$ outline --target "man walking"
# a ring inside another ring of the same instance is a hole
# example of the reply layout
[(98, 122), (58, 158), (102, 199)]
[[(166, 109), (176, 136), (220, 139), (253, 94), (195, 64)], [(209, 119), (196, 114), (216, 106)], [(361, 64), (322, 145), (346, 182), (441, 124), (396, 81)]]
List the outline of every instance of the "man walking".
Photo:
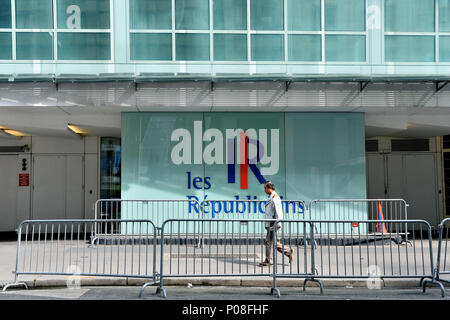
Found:
[[(265, 209), (265, 219), (272, 219), (281, 220), (283, 216), (281, 201), (279, 195), (275, 191), (275, 187), (272, 181), (266, 181), (264, 184), (264, 189), (265, 193), (269, 195), (269, 199), (266, 204)], [(274, 227), (275, 228), (275, 232), (279, 230), (281, 226), (281, 221), (275, 227), (274, 224), (275, 222), (267, 222), (265, 227), (267, 231), (265, 243), (265, 253), (266, 257), (264, 261), (259, 264), (260, 267), (271, 265), (273, 264), (273, 255), (272, 257)], [(291, 263), (293, 259), (294, 255), (294, 250), (286, 246), (283, 246), (277, 239), (277, 251), (286, 255), (289, 259), (289, 263)]]

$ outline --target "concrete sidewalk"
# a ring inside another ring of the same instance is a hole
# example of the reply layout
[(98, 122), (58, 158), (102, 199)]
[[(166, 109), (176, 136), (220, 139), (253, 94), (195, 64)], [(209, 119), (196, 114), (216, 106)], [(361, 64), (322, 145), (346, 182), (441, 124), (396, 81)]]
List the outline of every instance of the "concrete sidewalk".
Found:
[[(189, 284), (196, 286), (231, 286), (254, 287), (271, 287), (273, 282), (272, 277), (268, 274), (267, 276), (237, 276), (203, 277), (187, 277), (165, 278), (164, 285), (172, 285), (185, 286)], [(15, 241), (0, 241), (0, 288), (9, 283), (13, 283), (14, 277), (13, 271), (15, 268), (17, 244)], [(27, 284), (29, 288), (62, 287), (66, 287), (69, 279), (69, 276), (59, 275), (20, 275), (18, 280)], [(139, 286), (147, 282), (147, 279), (102, 277), (90, 276), (80, 277), (82, 286)], [(321, 279), (325, 288), (340, 288), (367, 287), (368, 283), (368, 279)], [(413, 279), (381, 279), (381, 288), (411, 288), (415, 287), (420, 289), (419, 282), (419, 278)], [(304, 279), (300, 278), (277, 278), (277, 287), (302, 287)], [(307, 286), (318, 286), (313, 282), (308, 282)], [(433, 241), (433, 248), (437, 246), (437, 241)], [(262, 258), (258, 256), (257, 259)]]

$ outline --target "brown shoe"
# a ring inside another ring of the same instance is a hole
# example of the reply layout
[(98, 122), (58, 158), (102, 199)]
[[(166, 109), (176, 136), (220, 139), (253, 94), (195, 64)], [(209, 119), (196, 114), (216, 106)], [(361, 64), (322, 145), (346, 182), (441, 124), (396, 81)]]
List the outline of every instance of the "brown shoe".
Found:
[(272, 265), (274, 264), (267, 261), (264, 261), (258, 264), (259, 267), (263, 267)]
[(291, 249), (289, 256), (289, 263), (293, 263), (292, 262), (294, 259), (294, 249)]

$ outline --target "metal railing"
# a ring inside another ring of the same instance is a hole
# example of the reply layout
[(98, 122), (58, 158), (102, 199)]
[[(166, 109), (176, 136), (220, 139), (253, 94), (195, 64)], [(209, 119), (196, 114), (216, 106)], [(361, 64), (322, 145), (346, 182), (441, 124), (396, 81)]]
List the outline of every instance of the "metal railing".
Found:
[[(196, 216), (201, 219), (202, 217), (200, 204), (196, 199), (186, 200), (133, 200), (111, 199), (100, 199), (95, 202), (94, 207), (95, 220), (126, 219), (150, 220), (159, 228), (166, 219), (179, 219), (191, 216)], [(97, 223), (95, 227), (94, 234), (92, 241), (95, 241), (99, 235), (107, 234), (111, 232), (108, 228), (108, 224)]]
[(448, 256), (450, 256), (449, 251), (450, 249), (448, 245), (449, 243), (449, 238), (450, 218), (446, 218), (439, 224), (438, 228), (439, 232), (438, 255), (436, 273), (436, 277), (441, 281), (445, 282), (450, 283), (450, 279), (444, 279), (440, 276), (446, 275), (450, 275), (450, 263), (448, 260)]
[[(400, 222), (394, 224), (391, 223), (383, 225), (380, 221), (372, 231), (380, 233), (381, 231), (395, 235), (393, 239), (402, 242), (408, 242), (408, 233), (407, 224), (399, 221), (404, 221), (408, 220), (407, 210), (409, 205), (402, 199), (321, 199), (319, 200), (312, 200), (309, 207), (310, 217), (311, 220), (344, 221), (356, 221), (353, 226), (347, 224), (325, 225), (321, 225), (321, 227), (338, 227), (340, 232), (345, 232), (349, 233), (350, 229), (354, 229), (356, 233), (359, 227), (356, 222), (358, 220), (396, 220)], [(331, 232), (337, 231), (332, 229)], [(345, 230), (341, 229), (345, 226)], [(326, 230), (321, 231), (326, 233)]]
[[(381, 286), (381, 279), (388, 278), (419, 278), (421, 284), (426, 277), (431, 279), (424, 282), (423, 287), (424, 292), (427, 283), (438, 284), (441, 288), (442, 297), (445, 293), (442, 284), (438, 282), (434, 275), (433, 249), (431, 227), (428, 222), (421, 220), (386, 220), (382, 222), (387, 226), (378, 233), (370, 232), (377, 228), (379, 220), (359, 220), (355, 221), (327, 220), (313, 220), (302, 222), (309, 224), (309, 228), (305, 229), (305, 233), (310, 233), (311, 246), (315, 249), (310, 249), (311, 254), (305, 254), (304, 259), (305, 268), (308, 268), (306, 258), (310, 255), (312, 266), (312, 276), (306, 277), (304, 289), (307, 281), (313, 280), (319, 282), (321, 293), (323, 289), (319, 279), (328, 278), (365, 278), (371, 281), (376, 280)], [(400, 246), (397, 241), (393, 241), (392, 226), (399, 223), (407, 225), (411, 235), (411, 246)], [(281, 229), (278, 234), (284, 244), (298, 243), (299, 234), (290, 233), (290, 227)], [(277, 269), (275, 273), (275, 278), (288, 277), (294, 277), (305, 278), (304, 273), (281, 272)], [(351, 225), (357, 223), (359, 227), (356, 233)], [(305, 247), (302, 252), (308, 252)]]
[[(138, 278), (151, 279), (152, 283), (156, 283), (158, 275), (157, 271), (156, 228), (152, 221), (146, 220), (132, 220), (106, 219), (101, 221), (97, 220), (26, 220), (19, 224), (14, 282), (5, 286), (3, 291), (12, 286), (28, 286), (23, 282), (18, 282), (18, 275), (53, 275)], [(110, 232), (103, 234), (96, 244), (90, 244), (90, 239), (93, 235), (97, 225), (101, 223), (108, 225)]]
[[(438, 281), (441, 288), (442, 296), (444, 298), (445, 291), (442, 282), (446, 283), (450, 283), (450, 278), (442, 278), (449, 275), (450, 275), (450, 268), (447, 262), (447, 257), (450, 249), (448, 245), (449, 241), (449, 236), (450, 218), (445, 218), (447, 219), (442, 220), (438, 227), (438, 232), (439, 236), (438, 247), (437, 262), (435, 270), (435, 275), (434, 279)], [(428, 280), (423, 281), (423, 287), (425, 293), (427, 283), (432, 283), (433, 277), (432, 280)]]
[[(279, 297), (279, 292), (275, 285), (276, 281), (275, 275), (276, 269), (273, 265), (262, 266), (258, 265), (266, 259), (266, 250), (271, 246), (274, 253), (277, 249), (277, 241), (268, 242), (273, 237), (274, 229), (270, 232), (266, 228), (276, 220), (234, 219), (206, 219), (201, 221), (193, 219), (171, 219), (164, 222), (161, 232), (161, 267), (159, 289), (165, 298), (164, 279), (178, 277), (228, 277), (232, 276), (247, 277), (271, 277), (274, 281), (274, 286), (271, 290), (271, 294), (276, 293)], [(197, 243), (198, 237), (189, 230), (199, 230), (203, 235), (202, 239), (203, 244), (200, 248)]]

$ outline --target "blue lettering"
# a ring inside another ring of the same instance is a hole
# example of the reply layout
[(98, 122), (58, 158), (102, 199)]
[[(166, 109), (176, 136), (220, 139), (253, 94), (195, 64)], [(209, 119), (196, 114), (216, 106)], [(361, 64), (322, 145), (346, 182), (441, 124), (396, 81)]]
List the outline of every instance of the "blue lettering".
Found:
[[(230, 213), (234, 213), (234, 202), (230, 201), (223, 201), (224, 203), (223, 208), (224, 206), (224, 212), (229, 214)], [(227, 209), (227, 205), (228, 203), (230, 204), (230, 208), (232, 209), (229, 210)]]
[[(246, 209), (246, 205), (242, 201), (238, 201), (236, 204), (236, 213), (244, 213)], [(243, 205), (243, 207), (242, 212), (239, 208), (239, 205)], [(235, 196), (236, 200), (239, 200), (239, 196), (237, 195)]]
[(205, 177), (204, 181), (205, 183), (205, 188), (203, 189), (207, 190), (211, 188), (211, 184), (209, 180), (212, 178), (210, 177)]
[(193, 185), (195, 189), (202, 189), (202, 187), (198, 187), (197, 184), (199, 182), (201, 183), (202, 182), (202, 178), (198, 177), (195, 177), (193, 180)]
[(188, 171), (187, 173), (188, 177), (188, 189), (192, 188), (191, 187), (190, 183), (191, 177), (191, 172)]
[[(221, 212), (222, 208), (222, 205), (220, 201), (214, 201), (211, 203), (212, 207), (212, 218), (215, 218), (215, 215)], [(218, 206), (218, 208), (216, 208), (216, 203)]]
[(195, 201), (189, 201), (189, 208), (188, 213), (191, 214), (192, 212), (192, 207), (194, 207), (194, 209), (197, 214), (199, 213), (198, 202), (196, 201), (200, 200), (195, 196), (187, 196), (188, 200), (197, 200)]

